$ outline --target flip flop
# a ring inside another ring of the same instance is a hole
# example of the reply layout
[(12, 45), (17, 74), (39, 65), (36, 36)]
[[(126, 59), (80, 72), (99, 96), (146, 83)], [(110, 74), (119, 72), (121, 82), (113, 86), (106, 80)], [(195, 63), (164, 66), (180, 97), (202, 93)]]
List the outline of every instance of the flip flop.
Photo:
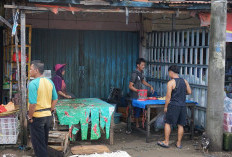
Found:
[(184, 148), (181, 146), (183, 145), (177, 146), (177, 144), (175, 144), (176, 148), (180, 149)]
[(158, 145), (164, 148), (168, 148), (170, 147), (162, 142), (157, 142), (157, 146)]

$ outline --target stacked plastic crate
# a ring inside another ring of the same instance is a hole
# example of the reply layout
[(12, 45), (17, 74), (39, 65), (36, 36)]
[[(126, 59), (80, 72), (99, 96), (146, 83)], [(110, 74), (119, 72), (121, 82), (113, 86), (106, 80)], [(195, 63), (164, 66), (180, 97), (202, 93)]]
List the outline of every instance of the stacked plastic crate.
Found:
[(6, 117), (0, 117), (0, 144), (16, 144), (17, 142), (19, 132), (18, 131), (18, 120), (17, 116), (8, 116)]
[(224, 122), (223, 127), (224, 125), (224, 131), (227, 132), (231, 133), (232, 131), (232, 113), (226, 112), (224, 112)]
[(225, 95), (224, 101), (224, 117), (223, 126), (224, 130), (223, 141), (223, 146), (224, 150), (229, 151), (231, 151), (232, 149), (232, 99), (228, 98), (226, 95), (227, 94), (223, 94)]

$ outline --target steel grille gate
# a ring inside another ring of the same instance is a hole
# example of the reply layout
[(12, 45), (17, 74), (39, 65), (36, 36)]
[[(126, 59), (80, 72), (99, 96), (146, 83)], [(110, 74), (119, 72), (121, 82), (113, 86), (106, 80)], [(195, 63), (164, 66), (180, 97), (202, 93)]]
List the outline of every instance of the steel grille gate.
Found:
[(195, 119), (196, 125), (201, 127), (205, 127), (205, 109), (207, 102), (208, 69), (209, 47), (209, 30), (206, 28), (200, 28), (196, 29), (181, 30), (166, 32), (153, 32), (149, 34), (147, 39), (149, 44), (147, 45), (148, 51), (148, 67), (146, 73), (147, 79), (153, 86), (158, 93), (158, 94), (162, 96), (166, 95), (167, 83), (169, 79), (168, 72), (168, 67), (171, 65), (178, 65), (180, 68), (180, 76), (185, 79), (189, 82), (192, 89), (192, 95), (187, 97), (188, 100), (192, 100), (198, 102), (200, 107), (198, 107), (195, 113)]

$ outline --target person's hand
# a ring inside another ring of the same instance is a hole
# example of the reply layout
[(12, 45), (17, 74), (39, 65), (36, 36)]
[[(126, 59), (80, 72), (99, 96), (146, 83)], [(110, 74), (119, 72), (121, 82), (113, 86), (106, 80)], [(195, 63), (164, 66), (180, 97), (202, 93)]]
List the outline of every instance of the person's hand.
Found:
[(154, 90), (152, 86), (150, 88), (153, 95), (154, 91)]
[(164, 113), (167, 113), (167, 107), (164, 108)]
[(33, 119), (30, 119), (29, 122), (32, 123), (33, 123)]
[(54, 114), (55, 113), (55, 109), (51, 110), (51, 113)]
[(67, 94), (66, 98), (71, 99), (72, 97), (68, 95)]

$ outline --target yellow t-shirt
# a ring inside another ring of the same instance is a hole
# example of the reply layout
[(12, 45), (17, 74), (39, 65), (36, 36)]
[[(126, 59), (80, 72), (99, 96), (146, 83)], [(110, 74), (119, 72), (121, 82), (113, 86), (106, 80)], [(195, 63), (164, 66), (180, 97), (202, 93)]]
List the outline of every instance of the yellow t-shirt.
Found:
[(36, 104), (36, 107), (33, 117), (42, 117), (51, 116), (51, 110), (47, 111), (35, 112), (38, 110), (49, 108), (51, 108), (51, 104), (52, 100), (54, 100), (58, 99), (58, 96), (54, 85), (52, 81), (51, 80), (44, 77), (40, 77), (33, 80), (29, 83), (29, 89), (28, 87), (29, 93), (29, 104)]

